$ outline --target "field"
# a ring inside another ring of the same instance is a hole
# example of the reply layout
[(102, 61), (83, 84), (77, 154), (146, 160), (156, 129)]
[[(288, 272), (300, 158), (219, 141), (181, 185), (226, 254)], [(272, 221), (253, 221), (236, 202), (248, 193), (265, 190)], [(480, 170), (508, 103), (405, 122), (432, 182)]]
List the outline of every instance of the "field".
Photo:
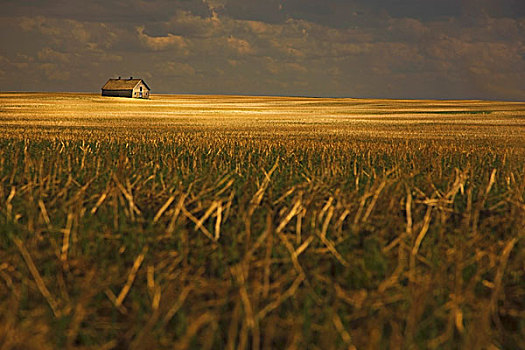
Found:
[(469, 101), (417, 101), (220, 96), (155, 96), (150, 100), (107, 98), (89, 94), (0, 93), (0, 349), (417, 349), (525, 349), (525, 103)]

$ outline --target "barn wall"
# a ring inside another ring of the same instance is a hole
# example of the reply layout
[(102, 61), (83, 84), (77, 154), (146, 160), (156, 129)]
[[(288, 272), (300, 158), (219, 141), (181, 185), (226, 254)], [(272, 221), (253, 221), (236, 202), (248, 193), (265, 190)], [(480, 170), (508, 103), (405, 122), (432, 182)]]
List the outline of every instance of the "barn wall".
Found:
[(140, 87), (144, 88), (143, 89), (142, 91), (143, 93), (142, 98), (148, 99), (149, 97), (149, 91), (147, 87), (142, 83), (139, 83), (133, 90), (133, 96), (131, 97), (137, 98), (141, 98), (140, 95)]
[(132, 90), (102, 90), (102, 96), (125, 97), (132, 97)]

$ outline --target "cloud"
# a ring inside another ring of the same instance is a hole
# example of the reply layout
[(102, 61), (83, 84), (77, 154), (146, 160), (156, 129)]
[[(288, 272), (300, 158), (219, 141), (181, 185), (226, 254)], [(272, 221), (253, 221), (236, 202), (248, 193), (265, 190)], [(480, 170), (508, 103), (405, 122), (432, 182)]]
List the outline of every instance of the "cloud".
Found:
[(228, 45), (239, 54), (242, 55), (254, 54), (254, 50), (251, 45), (247, 40), (241, 39), (231, 36), (227, 39), (227, 41)]
[(35, 32), (42, 35), (55, 46), (59, 47), (76, 48), (83, 48), (87, 46), (93, 48), (109, 49), (119, 38), (119, 32), (109, 24), (97, 22), (85, 22), (69, 19), (61, 19), (44, 17), (40, 16), (34, 17), (24, 17), (17, 18), (18, 26), (25, 32)]
[(219, 35), (225, 31), (224, 24), (217, 16), (203, 17), (195, 15), (193, 13), (185, 11), (177, 11), (177, 13), (167, 21), (163, 23), (164, 30), (173, 32), (184, 33), (184, 36), (188, 38), (207, 38)]
[(287, 18), (283, 10), (285, 1), (279, 0), (267, 0), (263, 1), (253, 0), (230, 0), (225, 2), (224, 7), (225, 12), (232, 18), (244, 20), (251, 20), (270, 23), (280, 23)]
[(161, 36), (155, 37), (147, 35), (144, 31), (144, 26), (140, 26), (136, 28), (140, 40), (144, 46), (152, 50), (156, 51), (165, 50), (169, 48), (174, 48), (179, 50), (185, 54), (188, 53), (187, 49), (187, 45), (185, 40), (182, 36), (176, 35), (169, 33), (165, 36)]
[(276, 74), (291, 73), (292, 75), (298, 73), (305, 73), (309, 70), (306, 67), (298, 63), (292, 62), (281, 62), (267, 57), (266, 67), (271, 74)]
[(165, 76), (172, 77), (192, 77), (196, 75), (196, 70), (190, 65), (186, 63), (179, 62), (173, 61), (168, 61), (166, 62), (158, 63), (157, 68), (160, 73)]
[[(289, 0), (285, 1), (227, 0), (191, 0), (175, 2), (167, 0), (117, 0), (106, 2), (96, 0), (88, 2), (52, 0), (44, 2), (33, 0), (16, 5), (13, 1), (4, 7), (2, 16), (13, 15), (0, 23), (0, 29), (11, 34), (0, 39), (6, 59), (0, 62), (4, 71), (3, 84), (18, 86), (23, 82), (26, 89), (69, 88), (77, 90), (89, 89), (87, 82), (98, 89), (101, 79), (121, 74), (146, 77), (156, 91), (170, 92), (303, 94), (308, 95), (460, 98), (467, 97), (502, 98), (509, 97), (525, 99), (525, 15), (521, 2), (512, 0), (388, 0)], [(76, 76), (85, 76), (82, 85), (74, 86)]]
[(411, 18), (402, 18), (400, 19), (391, 19), (388, 23), (388, 32), (390, 40), (394, 40), (409, 41), (416, 42), (423, 39), (430, 32), (430, 28), (426, 26), (423, 22), (417, 19)]
[(84, 42), (89, 41), (90, 37), (89, 32), (82, 23), (75, 20), (61, 20), (39, 16), (37, 17), (22, 17), (20, 20), (20, 26), (23, 30), (28, 31), (36, 30), (42, 34), (59, 38), (72, 38)]
[(44, 73), (49, 80), (56, 81), (67, 81), (71, 76), (70, 72), (62, 70), (58, 65), (51, 63), (43, 63), (38, 66), (39, 69), (44, 72)]
[(70, 62), (71, 56), (72, 55), (56, 51), (48, 47), (46, 47), (39, 51), (37, 55), (40, 61), (49, 62), (61, 62), (66, 63)]

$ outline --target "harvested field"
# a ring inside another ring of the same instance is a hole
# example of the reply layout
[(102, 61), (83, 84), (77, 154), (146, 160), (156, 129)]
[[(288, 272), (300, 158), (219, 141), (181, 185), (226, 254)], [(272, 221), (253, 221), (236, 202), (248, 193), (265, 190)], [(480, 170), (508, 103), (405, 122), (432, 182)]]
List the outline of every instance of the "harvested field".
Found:
[(525, 349), (525, 103), (473, 101), (419, 101), (270, 97), (152, 95), (150, 100), (110, 98), (89, 94), (0, 93), (0, 347), (7, 349), (75, 348), (112, 349), (281, 349), (403, 349), (407, 348)]

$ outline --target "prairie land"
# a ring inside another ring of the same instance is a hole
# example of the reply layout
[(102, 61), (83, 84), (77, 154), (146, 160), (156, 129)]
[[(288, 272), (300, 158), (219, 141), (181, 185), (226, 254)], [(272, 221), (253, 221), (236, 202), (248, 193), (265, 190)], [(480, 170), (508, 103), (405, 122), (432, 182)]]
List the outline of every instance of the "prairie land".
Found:
[(433, 101), (222, 96), (154, 95), (149, 101), (111, 98), (90, 94), (0, 93), (0, 347), (7, 349), (172, 349), (407, 349), (411, 348), (516, 349), (525, 347), (525, 102)]

